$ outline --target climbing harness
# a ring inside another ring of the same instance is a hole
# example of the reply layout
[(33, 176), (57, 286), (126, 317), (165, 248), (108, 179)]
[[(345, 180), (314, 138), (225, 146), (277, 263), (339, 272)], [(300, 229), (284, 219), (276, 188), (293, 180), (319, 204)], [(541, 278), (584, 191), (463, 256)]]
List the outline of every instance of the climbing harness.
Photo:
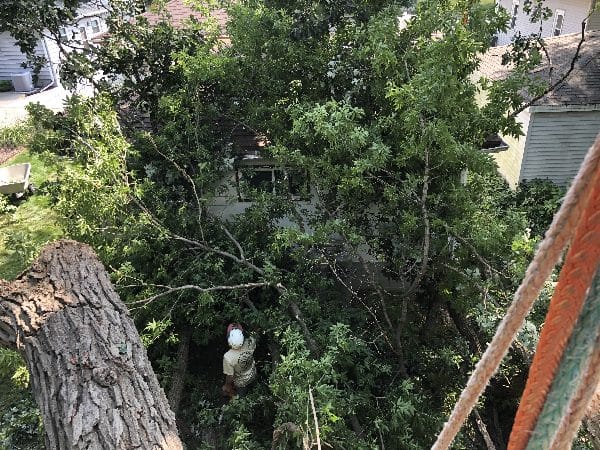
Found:
[(600, 134), (588, 153), (561, 206), (527, 270), (524, 279), (515, 294), (513, 300), (492, 341), (476, 366), (451, 415), (431, 450), (440, 450), (448, 448), (509, 349), (533, 304), (568, 243), (572, 241), (553, 296), (509, 440), (508, 450), (560, 449), (569, 448), (600, 379), (600, 276), (597, 272), (600, 260)]

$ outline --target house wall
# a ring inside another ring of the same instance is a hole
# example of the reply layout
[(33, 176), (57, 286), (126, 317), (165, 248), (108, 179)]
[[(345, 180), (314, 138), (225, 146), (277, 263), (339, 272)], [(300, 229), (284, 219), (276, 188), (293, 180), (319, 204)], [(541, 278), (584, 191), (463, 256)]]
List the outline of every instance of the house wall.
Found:
[(512, 188), (515, 188), (518, 183), (520, 178), (521, 166), (529, 128), (530, 116), (528, 109), (520, 113), (517, 117), (517, 121), (521, 124), (523, 135), (516, 138), (511, 136), (500, 136), (509, 146), (508, 150), (494, 154), (494, 159), (498, 165), (498, 172), (502, 175)]
[[(24, 70), (21, 64), (26, 62), (26, 57), (21, 52), (18, 46), (15, 45), (15, 41), (8, 32), (0, 33), (0, 80), (11, 80), (11, 75)], [(42, 86), (49, 84), (52, 80), (52, 74), (49, 66), (47, 65), (42, 68), (37, 85)], [(35, 55), (47, 57), (52, 55), (46, 55), (46, 50), (41, 39), (35, 49)]]
[(600, 30), (600, 7), (597, 3), (595, 8), (596, 8), (589, 18), (587, 22), (586, 29), (589, 31), (596, 30)]
[(566, 185), (574, 178), (584, 157), (600, 131), (600, 104), (597, 110), (583, 111), (569, 111), (564, 109), (554, 112), (532, 112), (528, 136), (520, 172), (519, 181), (537, 178), (548, 179), (560, 185)]
[[(591, 9), (592, 0), (544, 0), (544, 6), (552, 10), (553, 16), (543, 23), (542, 32), (542, 37), (549, 37), (553, 35), (553, 31), (555, 18), (555, 10), (560, 9), (565, 11), (561, 35), (579, 32), (581, 31), (581, 23), (588, 15)], [(506, 33), (499, 33), (498, 38), (497, 45), (503, 45), (510, 44), (512, 38), (518, 30), (524, 35), (528, 35), (539, 31), (539, 23), (533, 23), (529, 22), (530, 16), (523, 12), (523, 7), (525, 0), (518, 0), (519, 6), (515, 26)], [(513, 0), (496, 0), (497, 4), (503, 7), (511, 14), (513, 10)]]
[[(243, 213), (252, 205), (252, 202), (238, 200), (238, 194), (236, 186), (235, 171), (231, 171), (224, 179), (217, 189), (217, 195), (214, 197), (209, 209), (211, 213), (221, 218), (226, 220)], [(278, 220), (277, 226), (289, 228), (299, 228), (296, 223), (286, 218)], [(311, 212), (314, 211), (314, 204), (311, 200), (303, 201), (298, 200), (298, 207), (307, 210)], [(313, 197), (317, 194), (313, 193)]]
[[(381, 263), (369, 251), (367, 246), (358, 247), (361, 257), (369, 269), (369, 273), (366, 273), (362, 264), (357, 257), (344, 253), (340, 253), (335, 260), (343, 269), (347, 283), (354, 289), (361, 290), (372, 285), (371, 275), (378, 285), (387, 291), (394, 292), (406, 288), (400, 283), (392, 280), (384, 275), (381, 269)], [(238, 202), (235, 176), (235, 172), (231, 171), (223, 180), (217, 189), (217, 195), (213, 198), (209, 208), (210, 213), (222, 219), (226, 220), (243, 213), (252, 206), (252, 202)], [(316, 204), (314, 200), (298, 200), (298, 208), (303, 219), (307, 219), (309, 215), (315, 212)], [(277, 227), (299, 229), (298, 222), (285, 217), (276, 222)], [(302, 231), (313, 234), (313, 229), (304, 222)], [(310, 197), (315, 200), (317, 193), (313, 190)]]
[[(103, 11), (92, 12), (87, 11), (85, 16), (77, 19), (76, 23), (62, 27), (60, 32), (64, 35), (66, 35), (68, 40), (74, 39), (75, 40), (83, 40), (84, 36), (88, 41), (99, 35), (108, 31), (108, 25), (106, 22), (107, 12)], [(93, 20), (98, 22), (98, 30), (94, 31), (92, 24)]]

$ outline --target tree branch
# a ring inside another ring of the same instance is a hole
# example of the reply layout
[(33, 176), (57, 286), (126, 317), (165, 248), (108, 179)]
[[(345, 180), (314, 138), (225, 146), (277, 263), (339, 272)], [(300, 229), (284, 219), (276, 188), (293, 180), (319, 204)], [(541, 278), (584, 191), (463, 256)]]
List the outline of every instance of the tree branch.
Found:
[(256, 283), (248, 283), (236, 285), (229, 285), (213, 286), (206, 289), (196, 285), (185, 285), (176, 287), (160, 286), (167, 288), (167, 290), (149, 297), (129, 303), (130, 306), (146, 305), (161, 297), (177, 292), (185, 290), (193, 290), (201, 293), (205, 293), (219, 291), (227, 291), (249, 289), (254, 289), (254, 288), (270, 286), (270, 283), (264, 282), (260, 282)]
[(488, 450), (497, 450), (493, 442), (485, 424), (480, 415), (476, 407), (473, 411), (474, 416), (474, 420), (476, 424), (478, 429), (483, 437), (485, 443)]
[[(141, 200), (131, 195), (132, 200), (137, 204), (139, 208), (147, 214), (151, 222), (156, 228), (165, 233), (174, 239), (186, 243), (192, 247), (199, 248), (208, 252), (216, 254), (229, 259), (251, 269), (256, 273), (261, 276), (265, 275), (264, 271), (247, 260), (241, 259), (230, 253), (209, 246), (203, 243), (177, 235), (161, 224), (141, 201)], [(304, 319), (302, 312), (296, 303), (288, 299), (288, 306), (292, 315), (300, 325), (306, 340), (308, 346), (314, 356), (318, 356), (320, 353), (319, 349)], [(286, 289), (280, 282), (274, 285), (271, 283), (265, 283), (265, 285), (273, 286), (277, 290), (280, 295), (285, 295)]]
[(541, 93), (531, 99), (509, 114), (507, 118), (513, 118), (555, 89), (568, 78), (574, 69), (582, 46), (585, 40), (585, 30), (587, 21), (591, 14), (591, 13), (581, 22), (581, 37), (579, 41), (574, 55), (571, 61), (569, 69), (554, 83), (551, 83), (550, 86)]

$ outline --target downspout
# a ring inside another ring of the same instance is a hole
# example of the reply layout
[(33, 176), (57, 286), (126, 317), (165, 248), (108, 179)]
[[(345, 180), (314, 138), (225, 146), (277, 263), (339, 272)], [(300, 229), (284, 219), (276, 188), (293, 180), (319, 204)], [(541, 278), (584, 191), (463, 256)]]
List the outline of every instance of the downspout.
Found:
[(50, 57), (50, 54), (46, 40), (46, 39), (47, 38), (42, 36), (42, 41), (45, 54), (48, 64), (50, 70), (51, 82), (48, 86), (44, 87), (44, 90), (48, 88), (50, 86), (54, 85), (58, 86), (57, 80), (57, 76), (54, 68), (53, 63)]

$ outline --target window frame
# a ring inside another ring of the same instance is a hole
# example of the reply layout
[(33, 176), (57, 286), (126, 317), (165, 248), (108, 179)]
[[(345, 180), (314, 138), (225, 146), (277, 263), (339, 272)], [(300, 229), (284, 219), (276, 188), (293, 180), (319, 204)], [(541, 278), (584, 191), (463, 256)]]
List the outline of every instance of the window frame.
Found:
[(97, 19), (91, 19), (91, 20), (87, 22), (87, 26), (91, 29), (92, 33), (93, 34), (97, 34), (101, 32), (100, 21)]
[(517, 19), (519, 10), (520, 2), (519, 0), (513, 0), (512, 3), (512, 7), (511, 22), (510, 29), (514, 29), (516, 24)]
[(497, 153), (505, 151), (509, 149), (509, 145), (500, 135), (496, 134), (488, 135), (485, 140), (479, 149), (484, 153)]
[[(243, 171), (266, 172), (271, 172), (271, 181), (272, 187), (269, 193), (273, 195), (278, 195), (277, 188), (277, 182), (284, 182), (287, 186), (290, 199), (296, 201), (309, 201), (310, 193), (310, 186), (308, 174), (305, 175), (305, 179), (303, 183), (306, 190), (307, 195), (299, 194), (295, 194), (291, 192), (291, 186), (293, 169), (283, 167), (270, 160), (242, 160), (238, 161), (234, 168), (235, 172), (235, 185), (238, 201), (243, 203), (252, 202), (253, 200), (244, 190), (241, 183), (244, 182)], [(280, 177), (277, 176), (277, 172), (280, 172)]]
[(67, 29), (68, 28), (64, 26), (59, 28), (59, 37), (62, 42), (68, 42), (69, 38), (69, 30)]
[[(561, 9), (556, 9), (554, 15), (554, 20), (552, 30), (552, 35), (553, 37), (562, 35), (562, 29), (564, 26), (565, 14), (565, 10)], [(559, 27), (557, 31), (557, 24), (559, 17), (563, 17), (560, 23), (560, 29)]]

